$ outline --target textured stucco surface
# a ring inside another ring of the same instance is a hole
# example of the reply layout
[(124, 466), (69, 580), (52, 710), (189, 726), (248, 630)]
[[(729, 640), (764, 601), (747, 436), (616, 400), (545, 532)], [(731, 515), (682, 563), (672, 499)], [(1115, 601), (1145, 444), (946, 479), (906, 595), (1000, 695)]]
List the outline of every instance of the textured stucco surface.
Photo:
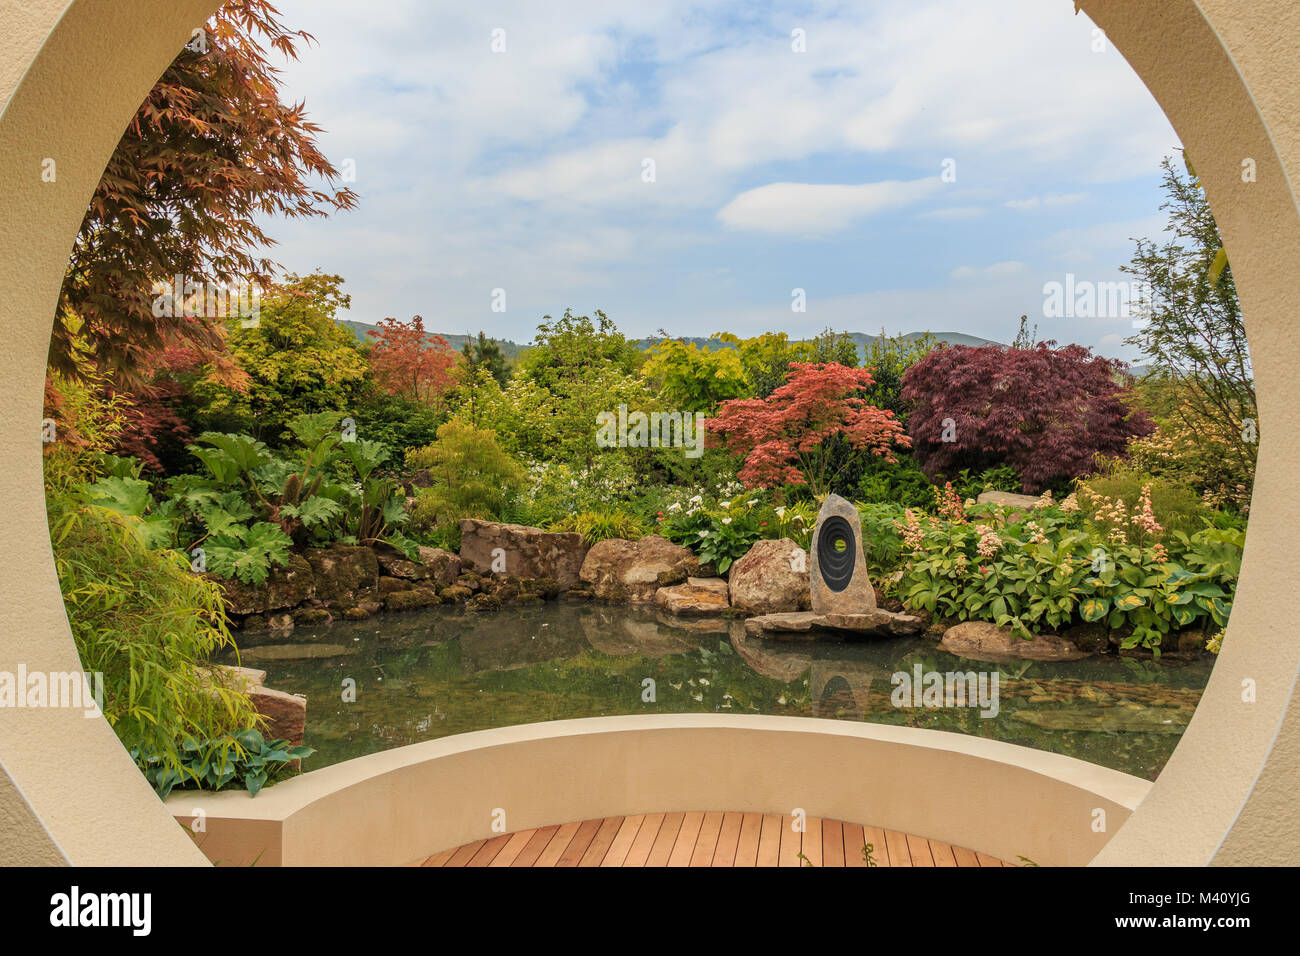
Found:
[[(1300, 717), (1292, 706), (1300, 652), (1289, 613), (1297, 582), (1293, 549), (1300, 530), (1293, 481), (1300, 468), (1300, 382), (1293, 282), (1300, 259), (1300, 225), (1292, 184), (1300, 181), (1300, 5), (1288, 0), (1085, 0), (1084, 6), (1148, 84), (1194, 157), (1225, 239), (1245, 312), (1260, 392), (1260, 465), (1241, 587), (1222, 657), (1184, 740), (1149, 796), (1097, 858), (1106, 863), (1207, 863), (1300, 862), (1300, 815), (1293, 792), (1300, 779)], [(0, 669), (78, 670), (54, 573), (41, 496), (39, 426), (44, 361), (57, 292), (75, 229), (112, 148), (148, 88), (217, 0), (0, 0), (0, 318), (7, 348), (0, 356), (0, 473), (7, 547), (0, 549)], [(202, 863), (203, 858), (135, 771), (106, 724), (71, 711), (0, 710), (0, 817), (14, 859), (45, 861), (62, 854), (74, 864)], [(619, 814), (629, 805), (653, 806), (654, 793), (617, 779), (592, 794), (592, 814)], [(1258, 182), (1242, 184), (1239, 164), (1248, 156), (1258, 163)], [(58, 160), (58, 183), (40, 182), (41, 159)], [(1256, 683), (1256, 703), (1242, 702), (1242, 681)], [(765, 747), (763, 735), (745, 734), (745, 746)], [(1044, 0), (1070, 15), (1071, 0)]]

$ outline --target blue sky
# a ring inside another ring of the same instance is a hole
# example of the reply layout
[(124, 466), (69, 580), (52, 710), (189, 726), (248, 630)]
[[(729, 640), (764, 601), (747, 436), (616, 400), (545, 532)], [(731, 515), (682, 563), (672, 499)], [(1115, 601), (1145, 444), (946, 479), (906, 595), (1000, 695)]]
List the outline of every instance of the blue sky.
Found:
[[(290, 270), (339, 272), (353, 298), (350, 318), (366, 321), (422, 314), (431, 329), (529, 340), (542, 314), (604, 309), (629, 335), (780, 331), (803, 337), (829, 327), (854, 331), (960, 331), (1008, 342), (1025, 312), (1046, 336), (1123, 357), (1129, 318), (1053, 319), (1042, 316), (1046, 281), (1116, 281), (1138, 235), (1156, 238), (1161, 227), (1158, 162), (1180, 145), (1168, 121), (1122, 57), (1067, 0), (887, 0), (813, 4), (590, 0), (472, 4), (403, 0), (280, 0), (285, 23), (315, 34), (318, 42), (284, 70), (285, 97), (305, 100), (330, 159), (355, 163), (359, 209), (321, 221), (272, 223), (276, 257)], [(806, 312), (790, 310), (795, 288), (806, 290)], [(506, 312), (491, 311), (494, 289), (505, 289)], [(955, 160), (956, 181), (940, 176), (948, 159)]]

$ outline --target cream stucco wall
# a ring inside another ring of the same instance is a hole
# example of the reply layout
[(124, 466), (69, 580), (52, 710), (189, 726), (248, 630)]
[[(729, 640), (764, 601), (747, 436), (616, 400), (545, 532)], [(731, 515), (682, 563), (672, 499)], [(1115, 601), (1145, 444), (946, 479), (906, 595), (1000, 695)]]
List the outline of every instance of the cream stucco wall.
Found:
[[(1247, 322), (1260, 390), (1260, 466), (1241, 588), (1221, 660), (1183, 742), (1149, 796), (1097, 859), (1108, 863), (1300, 862), (1300, 813), (1291, 794), (1300, 779), (1300, 718), (1292, 704), (1300, 652), (1289, 611), (1297, 580), (1292, 549), (1300, 523), (1291, 493), (1300, 465), (1300, 377), (1293, 373), (1300, 355), (1292, 312), (1291, 279), (1300, 263), (1300, 217), (1292, 184), (1300, 180), (1300, 6), (1289, 0), (1087, 0), (1083, 5), (1148, 84), (1194, 157), (1228, 247)], [(0, 314), (6, 351), (0, 357), (0, 475), (6, 536), (0, 555), (0, 669), (79, 669), (54, 575), (41, 495), (39, 423), (45, 352), (63, 267), (88, 198), (122, 130), (151, 85), (217, 0), (0, 0)], [(131, 765), (106, 723), (73, 712), (0, 709), (0, 821), (5, 828), (6, 861), (33, 862), (63, 858), (78, 864), (202, 863), (204, 859)], [(655, 797), (680, 799), (644, 777), (595, 777), (589, 806), (603, 815), (655, 807)], [(736, 729), (730, 738), (759, 755), (770, 743), (772, 760), (794, 760), (777, 738)], [(685, 722), (675, 745), (709, 753), (720, 727), (692, 736)], [(710, 798), (744, 807), (744, 790), (729, 792), (711, 781)], [(1246, 156), (1257, 161), (1259, 181), (1245, 185), (1238, 171)], [(58, 163), (57, 183), (41, 182), (41, 161), (50, 156)], [(1242, 681), (1258, 685), (1255, 703), (1242, 701)], [(827, 793), (853, 781), (826, 777)], [(817, 770), (806, 766), (810, 790), (819, 785)], [(1043, 0), (1070, 14), (1071, 0)]]

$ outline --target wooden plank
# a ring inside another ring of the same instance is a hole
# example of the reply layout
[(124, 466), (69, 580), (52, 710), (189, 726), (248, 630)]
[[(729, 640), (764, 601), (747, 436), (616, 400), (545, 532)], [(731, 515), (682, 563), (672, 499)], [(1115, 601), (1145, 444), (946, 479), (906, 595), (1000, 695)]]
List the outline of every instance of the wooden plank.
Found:
[(720, 834), (724, 816), (723, 812), (707, 812), (704, 817), (698, 838), (690, 860), (690, 867), (705, 867), (710, 865)]
[(763, 814), (756, 865), (760, 867), (774, 867), (779, 865), (783, 823), (782, 816), (775, 814)]
[(577, 863), (578, 866), (586, 867), (599, 866), (605, 857), (624, 821), (624, 817), (612, 817), (600, 821), (595, 835)]
[(552, 867), (556, 865), (581, 825), (580, 820), (561, 825), (554, 833), (551, 839), (533, 865), (537, 867)]
[(976, 856), (981, 867), (1003, 867), (1002, 861), (987, 855), (976, 850)]
[(633, 843), (644, 820), (644, 815), (627, 816), (623, 821), (612, 841), (600, 865), (604, 867), (623, 867)]
[(505, 833), (489, 839), (466, 865), (470, 867), (485, 867), (490, 865), (493, 860), (501, 851), (509, 841), (513, 834)]
[(907, 834), (906, 839), (913, 867), (933, 867), (934, 863), (929, 848), (929, 841), (925, 838)]
[(601, 817), (584, 821), (580, 824), (572, 839), (555, 865), (559, 867), (576, 867), (598, 832), (603, 822)]
[(669, 860), (686, 814), (679, 812), (667, 813), (660, 828), (645, 864), (648, 867), (663, 867), (669, 865)]
[(803, 846), (802, 851), (805, 858), (800, 860), (800, 866), (823, 867), (822, 828), (822, 818), (808, 817), (806, 821), (806, 830), (803, 836)]
[(908, 867), (913, 866), (906, 839), (906, 835), (897, 831), (885, 830), (885, 841), (888, 851), (891, 867)]
[(711, 866), (729, 868), (735, 866), (738, 847), (744, 816), (741, 812), (728, 812), (723, 814), (722, 825), (711, 862)]
[(978, 867), (979, 863), (976, 854), (972, 851), (965, 848), (953, 846), (953, 851), (957, 866), (962, 867)]
[(462, 867), (466, 866), (476, 853), (486, 844), (487, 839), (472, 842), (464, 845), (457, 849), (450, 859), (443, 865), (447, 867)]
[(873, 848), (871, 852), (873, 861), (879, 867), (888, 867), (893, 865), (889, 856), (886, 836), (884, 830), (878, 827), (864, 826), (864, 834), (865, 844), (871, 844)]
[(704, 817), (704, 813), (692, 811), (685, 814), (678, 832), (667, 865), (673, 867), (685, 867), (689, 866), (696, 842), (700, 832)]
[(645, 866), (666, 816), (663, 812), (644, 816), (622, 866), (631, 867), (640, 867)]
[(843, 868), (846, 864), (844, 838), (844, 824), (840, 821), (824, 819), (822, 823), (822, 845), (823, 866), (828, 867)]
[(423, 862), (422, 866), (433, 867), (440, 867), (445, 866), (446, 862), (454, 855), (458, 848), (451, 848), (433, 855)]
[(781, 824), (781, 833), (778, 866), (785, 867), (794, 867), (801, 866), (802, 862), (797, 855), (802, 852), (802, 844), (803, 834), (793, 828), (794, 820), (793, 816), (782, 816), (780, 820)]
[(861, 851), (866, 841), (863, 827), (857, 824), (843, 823), (843, 848), (846, 867), (868, 867)]
[(494, 858), (489, 865), (493, 867), (510, 867), (523, 851), (537, 831), (530, 829), (513, 833), (500, 852)]
[(538, 828), (523, 850), (512, 864), (516, 868), (537, 866), (538, 860), (560, 828), (559, 824)]
[(929, 840), (929, 844), (934, 864), (937, 867), (955, 867), (958, 865), (954, 854), (953, 849), (950, 845), (934, 840)]
[(763, 815), (756, 813), (744, 813), (736, 853), (734, 865), (738, 867), (756, 867), (763, 819)]

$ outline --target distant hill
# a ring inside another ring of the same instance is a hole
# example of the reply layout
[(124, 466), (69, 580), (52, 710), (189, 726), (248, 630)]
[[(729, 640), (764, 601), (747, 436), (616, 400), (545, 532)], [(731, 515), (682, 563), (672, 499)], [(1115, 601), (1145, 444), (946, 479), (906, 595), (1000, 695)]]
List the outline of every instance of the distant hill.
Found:
[[(930, 333), (940, 342), (951, 345), (979, 346), (986, 345), (1000, 345), (1004, 344), (979, 337), (956, 332)], [(866, 354), (868, 349), (873, 342), (880, 340), (881, 336), (856, 332), (847, 334), (857, 347), (860, 361)], [(714, 339), (697, 337), (674, 337), (681, 341), (692, 343), (699, 347), (720, 348), (732, 347), (727, 343)], [(898, 337), (907, 340), (914, 340), (925, 334), (921, 332), (910, 332)], [(649, 348), (656, 341), (648, 338), (639, 340), (636, 344), (643, 349)]]
[[(981, 346), (1004, 344), (958, 332), (932, 333), (938, 341), (951, 345)], [(379, 330), (377, 325), (351, 320), (340, 320), (339, 324), (352, 332), (360, 342), (373, 341), (368, 332)], [(497, 338), (505, 359), (512, 364), (529, 346)], [(847, 334), (857, 347), (860, 359), (865, 356), (869, 345), (881, 338), (877, 335), (856, 332)], [(712, 349), (733, 347), (728, 343), (710, 338), (694, 337), (674, 337), (681, 341)], [(458, 351), (462, 348), (469, 336), (462, 334), (430, 331), (429, 336), (439, 335)], [(644, 338), (634, 343), (642, 350), (651, 347), (657, 339)], [(926, 333), (910, 332), (900, 337), (909, 340), (918, 338)]]
[[(374, 340), (368, 333), (372, 331), (378, 331), (377, 325), (350, 320), (339, 320), (338, 324), (350, 330), (360, 342), (369, 342)], [(526, 346), (522, 346), (509, 340), (496, 339), (507, 362), (515, 362)], [(434, 331), (429, 333), (430, 338), (438, 335), (448, 342), (455, 350), (460, 351), (471, 336), (464, 334), (458, 334)], [(477, 330), (472, 337), (477, 338)]]

